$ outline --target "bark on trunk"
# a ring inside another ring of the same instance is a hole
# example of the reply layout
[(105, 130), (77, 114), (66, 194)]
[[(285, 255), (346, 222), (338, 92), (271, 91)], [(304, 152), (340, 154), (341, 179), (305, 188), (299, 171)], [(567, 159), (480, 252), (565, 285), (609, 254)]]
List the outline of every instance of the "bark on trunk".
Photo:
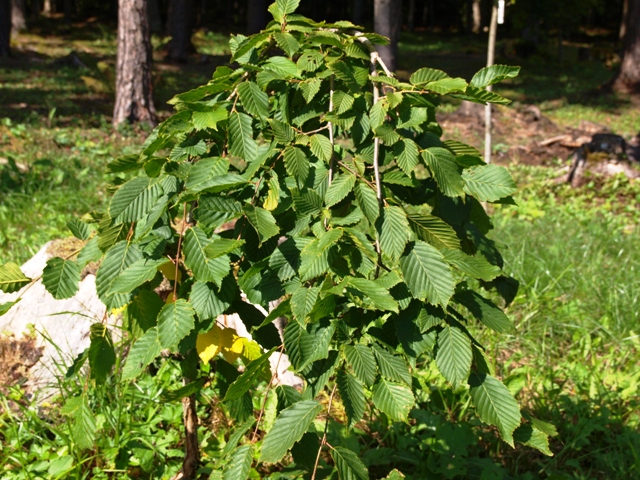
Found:
[(480, 0), (472, 0), (472, 30), (471, 28), (472, 33), (476, 34), (480, 33), (481, 29), (481, 23), (482, 19), (481, 12), (481, 4)]
[(640, 0), (629, 0), (629, 6), (626, 25), (626, 30), (622, 60), (619, 71), (612, 83), (612, 88), (616, 91), (623, 93), (640, 93)]
[(623, 0), (623, 5), (622, 14), (619, 33), (619, 39), (622, 43), (624, 41), (626, 34), (627, 23), (629, 6), (629, 0)]
[(10, 54), (11, 20), (11, 0), (0, 0), (0, 57), (8, 57)]
[(44, 13), (46, 14), (50, 14), (55, 13), (56, 9), (56, 4), (55, 0), (44, 0)]
[(193, 25), (193, 0), (170, 0), (168, 24), (169, 26), (169, 32), (172, 38), (167, 47), (167, 55), (169, 59), (177, 62), (186, 63), (188, 58), (188, 53), (192, 47), (191, 42), (191, 36)]
[(27, 29), (26, 21), (26, 0), (12, 0), (11, 19), (11, 33), (14, 35)]
[(268, 24), (266, 15), (267, 11), (267, 4), (266, 0), (249, 0), (247, 6), (247, 34), (251, 35), (260, 31)]
[(374, 0), (374, 28), (375, 32), (389, 38), (390, 44), (382, 46), (378, 45), (377, 49), (383, 61), (391, 71), (395, 71), (397, 67), (398, 42), (401, 23), (401, 0)]
[(119, 0), (118, 23), (118, 46), (116, 72), (116, 98), (112, 125), (116, 126), (126, 121), (131, 122), (145, 122), (154, 126), (156, 122), (156, 114), (152, 96), (152, 54), (148, 19), (147, 0)]

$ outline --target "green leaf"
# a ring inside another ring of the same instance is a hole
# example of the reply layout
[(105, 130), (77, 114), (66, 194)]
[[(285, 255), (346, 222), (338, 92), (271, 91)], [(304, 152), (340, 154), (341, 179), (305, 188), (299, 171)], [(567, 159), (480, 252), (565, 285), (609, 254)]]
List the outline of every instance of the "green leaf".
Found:
[(126, 312), (130, 323), (128, 327), (130, 330), (135, 324), (145, 332), (149, 329), (157, 325), (157, 317), (159, 312), (165, 304), (156, 292), (147, 290), (140, 290), (127, 307)]
[(222, 480), (236, 480), (247, 479), (250, 472), (253, 459), (253, 449), (251, 445), (243, 445), (236, 448), (231, 455), (231, 457), (224, 469)]
[(317, 78), (312, 78), (300, 83), (299, 87), (306, 102), (309, 104), (320, 90), (322, 83), (321, 79)]
[(398, 165), (406, 175), (410, 176), (414, 169), (419, 164), (419, 147), (413, 140), (405, 138), (395, 144), (393, 148), (394, 153)]
[(322, 409), (322, 405), (314, 400), (307, 400), (298, 402), (280, 412), (273, 427), (267, 434), (264, 439), (262, 446), (261, 459), (263, 462), (276, 463), (280, 461), (284, 456), (303, 435), (309, 428)]
[(483, 88), (497, 83), (509, 78), (514, 78), (519, 74), (520, 68), (519, 66), (494, 65), (480, 69), (475, 75), (474, 75), (470, 82), (471, 87)]
[(314, 72), (323, 65), (324, 61), (324, 55), (320, 52), (311, 50), (305, 52), (301, 54), (297, 62), (297, 67), (300, 72)]
[(345, 281), (343, 285), (352, 287), (366, 296), (366, 298), (370, 300), (377, 309), (398, 312), (398, 304), (393, 298), (389, 291), (375, 282), (364, 278), (350, 277), (345, 277)]
[(444, 79), (450, 77), (444, 71), (436, 69), (430, 68), (421, 68), (412, 74), (410, 78), (410, 83), (414, 85), (422, 85), (439, 80)]
[(290, 14), (295, 12), (299, 5), (300, 0), (276, 0), (276, 4), (284, 16), (285, 15)]
[(219, 238), (214, 240), (205, 248), (205, 252), (208, 258), (213, 259), (225, 255), (234, 251), (239, 248), (246, 243), (245, 240), (240, 239), (240, 240)]
[(42, 274), (42, 280), (45, 287), (52, 295), (56, 299), (63, 299), (72, 297), (78, 291), (80, 278), (81, 269), (75, 261), (61, 259), (63, 258), (55, 257), (48, 260)]
[(108, 250), (96, 274), (96, 289), (99, 297), (108, 309), (118, 308), (127, 304), (131, 299), (131, 294), (111, 293), (111, 286), (117, 277), (128, 267), (138, 260), (142, 259), (142, 254), (137, 245), (125, 241), (121, 241)]
[(464, 273), (474, 278), (477, 278), (487, 282), (492, 280), (501, 274), (500, 268), (489, 263), (484, 257), (467, 255), (460, 250), (442, 249), (441, 252), (448, 263), (454, 266)]
[(298, 70), (296, 64), (290, 60), (284, 57), (280, 56), (274, 56), (276, 57), (271, 57), (264, 63), (262, 65), (266, 70), (270, 70), (287, 78), (289, 77), (298, 78)]
[(310, 326), (311, 332), (297, 321), (292, 321), (287, 324), (284, 331), (284, 343), (286, 352), (295, 370), (300, 371), (316, 360), (327, 358), (329, 351), (329, 345), (335, 330), (335, 326), (331, 323), (328, 325), (315, 324)]
[(286, 54), (290, 58), (300, 49), (300, 45), (294, 36), (289, 33), (283, 32), (278, 32), (273, 35), (278, 45)]
[(460, 196), (464, 194), (464, 188), (465, 184), (461, 175), (454, 156), (447, 149), (438, 147), (431, 147), (422, 151), (422, 156), (426, 165), (430, 168), (439, 187), (445, 195), (452, 197)]
[(490, 103), (504, 105), (509, 105), (512, 101), (494, 92), (475, 87), (468, 86), (464, 94), (457, 94), (451, 95), (457, 98), (483, 104)]
[(246, 161), (251, 162), (255, 160), (257, 156), (258, 148), (257, 144), (253, 137), (252, 118), (246, 114), (238, 112), (232, 112), (229, 117), (229, 153), (234, 156), (242, 158)]
[(223, 402), (230, 402), (240, 398), (252, 388), (256, 386), (258, 380), (263, 374), (265, 372), (269, 370), (269, 358), (274, 351), (273, 349), (268, 351), (255, 360), (249, 363), (245, 370), (229, 387), (226, 393)]
[(344, 348), (344, 353), (348, 363), (352, 369), (357, 378), (370, 387), (375, 381), (377, 373), (376, 368), (376, 362), (371, 348), (367, 346), (358, 344), (359, 345), (346, 345)]
[(265, 119), (268, 115), (269, 107), (269, 99), (266, 93), (262, 91), (256, 83), (247, 81), (239, 84), (237, 88), (240, 99), (245, 110), (250, 114), (261, 119)]
[(196, 226), (188, 228), (184, 235), (184, 246), (183, 250), (185, 257), (185, 263), (187, 267), (191, 269), (196, 280), (204, 282), (215, 282), (219, 287), (224, 277), (229, 273), (230, 267), (230, 262), (229, 257), (225, 255), (212, 259), (207, 257), (206, 250), (211, 241), (201, 229)]
[(350, 110), (353, 105), (355, 100), (353, 96), (346, 92), (338, 90), (334, 92), (333, 98), (334, 106), (334, 111), (331, 113), (336, 113), (338, 116)]
[(121, 272), (119, 276), (112, 282), (110, 289), (110, 293), (129, 293), (139, 286), (153, 279), (156, 275), (160, 266), (171, 261), (165, 258), (157, 260), (145, 259), (141, 259), (135, 262)]
[(299, 186), (304, 185), (309, 175), (310, 163), (304, 151), (298, 147), (290, 146), (283, 151), (284, 157), (285, 167), (290, 176), (295, 178)]
[(332, 249), (328, 248), (323, 249), (319, 248), (317, 239), (307, 245), (301, 252), (299, 274), (300, 278), (303, 282), (309, 280), (325, 273), (329, 268), (329, 254)]
[(269, 211), (259, 207), (255, 207), (247, 203), (243, 208), (243, 211), (249, 222), (255, 229), (258, 235), (260, 244), (261, 244), (279, 233), (280, 230), (273, 215)]
[(435, 305), (440, 304), (446, 306), (454, 292), (454, 281), (449, 267), (438, 250), (432, 246), (422, 241), (417, 241), (409, 244), (405, 254), (400, 259), (400, 266), (406, 283), (414, 297), (428, 302)]
[(335, 466), (338, 471), (339, 477), (340, 480), (369, 480), (369, 475), (366, 467), (355, 452), (343, 447), (334, 447), (331, 451), (331, 457), (333, 458)]
[(145, 217), (151, 209), (156, 199), (162, 195), (162, 187), (157, 183), (150, 183), (150, 178), (140, 177), (136, 177), (122, 185), (117, 191), (112, 198), (109, 207), (109, 214), (116, 224), (137, 221)]
[(16, 304), (22, 299), (18, 298), (17, 300), (0, 304), (0, 316), (4, 315), (5, 314)]
[(186, 189), (196, 193), (216, 185), (219, 177), (227, 173), (229, 168), (229, 163), (227, 159), (219, 157), (202, 158), (190, 168), (185, 185)]
[(364, 387), (360, 380), (351, 374), (340, 370), (337, 374), (337, 383), (341, 399), (345, 409), (349, 423), (349, 428), (353, 428), (357, 422), (363, 418), (365, 410), (366, 402), (365, 398)]
[(427, 83), (423, 88), (432, 92), (442, 95), (446, 95), (455, 92), (465, 92), (467, 86), (467, 82), (462, 78), (444, 78)]
[(77, 397), (69, 397), (61, 411), (65, 415), (69, 415), (72, 419), (71, 431), (73, 440), (81, 450), (86, 450), (93, 447), (97, 428), (96, 419), (88, 405), (88, 401), (85, 395)]
[(74, 236), (79, 239), (84, 241), (89, 239), (91, 232), (89, 225), (82, 221), (74, 218), (67, 222), (67, 226)]
[(319, 134), (315, 134), (310, 137), (310, 145), (312, 153), (317, 157), (323, 161), (327, 161), (331, 160), (333, 152), (333, 146), (331, 143), (330, 139), (323, 135)]
[(513, 433), (514, 440), (527, 446), (537, 449), (543, 454), (551, 457), (553, 454), (549, 447), (549, 439), (546, 433), (538, 429), (532, 424), (522, 424)]
[(356, 180), (355, 176), (348, 174), (341, 174), (334, 178), (325, 195), (325, 203), (327, 207), (333, 206), (345, 198), (353, 189)]
[(0, 267), (0, 291), (7, 293), (12, 293), (18, 291), (24, 286), (31, 282), (31, 279), (25, 276), (18, 265), (12, 262), (8, 262)]
[(190, 294), (189, 300), (200, 320), (206, 320), (215, 318), (223, 313), (230, 307), (231, 303), (228, 299), (224, 298), (216, 292), (214, 284), (205, 282), (198, 281), (193, 284)]
[(385, 206), (382, 212), (382, 216), (378, 221), (376, 226), (380, 240), (381, 251), (396, 261), (402, 254), (408, 241), (409, 227), (406, 215), (404, 211), (401, 207), (393, 206)]
[(440, 218), (429, 214), (408, 214), (407, 217), (410, 227), (416, 234), (418, 238), (432, 245), (440, 250), (447, 249), (461, 249), (460, 241), (455, 231), (450, 225)]
[(205, 111), (193, 111), (192, 116), (192, 122), (196, 130), (200, 131), (209, 128), (216, 130), (218, 122), (228, 119), (228, 111), (224, 108), (215, 108)]
[(242, 205), (234, 199), (208, 195), (201, 195), (198, 206), (195, 211), (198, 222), (210, 228), (219, 226), (242, 215)]
[(370, 128), (374, 130), (383, 125), (387, 114), (388, 108), (388, 100), (383, 97), (376, 102), (371, 108), (369, 113), (370, 123)]
[(406, 422), (409, 413), (415, 402), (411, 389), (404, 385), (394, 383), (382, 378), (373, 386), (373, 402), (376, 407), (386, 414), (393, 420)]
[(444, 377), (455, 387), (459, 385), (469, 377), (472, 360), (472, 355), (471, 342), (468, 336), (461, 330), (457, 327), (444, 323), (442, 330), (438, 333), (436, 361), (438, 368)]
[(381, 375), (389, 380), (402, 382), (411, 387), (411, 374), (407, 365), (403, 359), (390, 353), (381, 347), (373, 343), (373, 350), (377, 360)]
[(320, 291), (319, 287), (308, 287), (301, 286), (292, 294), (290, 304), (292, 313), (295, 319), (303, 325), (307, 316), (313, 309), (318, 298)]
[(144, 335), (137, 340), (131, 348), (122, 371), (122, 380), (128, 380), (135, 378), (160, 354), (162, 347), (159, 340), (157, 327), (153, 327), (146, 331)]
[(521, 414), (517, 403), (505, 385), (494, 377), (484, 374), (474, 374), (469, 377), (470, 392), (471, 398), (481, 420), (487, 424), (494, 425), (499, 429), (502, 437), (509, 445), (514, 446), (513, 433), (516, 428), (520, 425), (521, 419)]
[(88, 354), (91, 371), (91, 377), (95, 380), (98, 385), (105, 382), (109, 373), (117, 361), (111, 336), (109, 331), (105, 325), (100, 323), (93, 323), (90, 328), (90, 337), (91, 341)]
[(375, 191), (363, 183), (358, 182), (355, 186), (354, 191), (357, 204), (371, 224), (375, 224), (380, 214), (380, 206)]
[(494, 202), (500, 199), (513, 194), (517, 191), (516, 185), (510, 173), (503, 167), (492, 165), (483, 165), (479, 166), (475, 166), (465, 170), (462, 175), (465, 182), (465, 192), (473, 196), (480, 201)]
[(515, 333), (516, 329), (514, 325), (503, 311), (491, 301), (485, 298), (475, 291), (469, 290), (463, 290), (455, 294), (454, 300), (467, 308), (472, 313), (475, 318), (490, 328), (499, 333)]
[(180, 341), (191, 332), (195, 325), (194, 317), (195, 313), (189, 302), (183, 299), (179, 299), (174, 302), (168, 304), (164, 306), (158, 315), (158, 337), (162, 348), (166, 348), (175, 349)]

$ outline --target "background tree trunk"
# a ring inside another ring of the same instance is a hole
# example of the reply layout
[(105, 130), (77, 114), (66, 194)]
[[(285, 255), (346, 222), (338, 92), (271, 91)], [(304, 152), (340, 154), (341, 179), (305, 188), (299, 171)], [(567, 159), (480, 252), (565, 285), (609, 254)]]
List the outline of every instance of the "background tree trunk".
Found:
[(170, 60), (183, 63), (187, 62), (189, 50), (192, 48), (191, 43), (191, 37), (193, 25), (193, 0), (170, 0), (168, 19), (169, 33), (172, 38), (167, 46), (167, 55)]
[(619, 40), (623, 42), (625, 38), (626, 34), (626, 30), (628, 17), (629, 5), (629, 0), (623, 0), (623, 6), (619, 34)]
[(27, 29), (26, 21), (26, 0), (12, 0), (11, 17), (11, 34), (14, 35)]
[(0, 0), (0, 57), (8, 57), (10, 54), (11, 20), (11, 0)]
[(44, 13), (46, 14), (50, 14), (55, 13), (56, 9), (56, 4), (55, 0), (44, 0)]
[(481, 23), (482, 19), (481, 12), (481, 4), (480, 0), (472, 0), (472, 27), (471, 29), (472, 33), (476, 34), (480, 33), (481, 29)]
[(258, 32), (267, 26), (267, 4), (266, 0), (248, 0), (247, 7), (247, 34), (253, 34)]
[(374, 0), (374, 29), (376, 33), (386, 36), (390, 39), (390, 44), (382, 46), (376, 46), (379, 53), (383, 61), (391, 71), (395, 71), (397, 67), (398, 41), (401, 23), (401, 10), (402, 0)]
[(145, 122), (154, 126), (156, 122), (156, 114), (152, 96), (152, 54), (148, 19), (147, 0), (119, 0), (118, 25), (118, 40), (116, 74), (116, 98), (112, 125), (116, 126), (126, 121), (131, 122)]
[(629, 5), (627, 16), (623, 55), (619, 71), (612, 83), (613, 90), (624, 93), (640, 93), (640, 0), (628, 0)]

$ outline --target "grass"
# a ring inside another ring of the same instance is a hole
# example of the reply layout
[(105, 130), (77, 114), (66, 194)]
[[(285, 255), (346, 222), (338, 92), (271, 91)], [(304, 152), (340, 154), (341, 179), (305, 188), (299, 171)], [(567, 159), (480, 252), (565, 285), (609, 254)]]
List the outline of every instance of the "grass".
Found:
[[(639, 322), (640, 318), (640, 184), (618, 177), (574, 190), (552, 181), (560, 162), (551, 169), (519, 165), (511, 167), (521, 188), (516, 207), (496, 208), (494, 239), (504, 245), (505, 270), (520, 281), (520, 292), (508, 310), (518, 328), (517, 335), (481, 338), (503, 365), (498, 373), (530, 414), (557, 426), (558, 434), (550, 445), (556, 456), (549, 458), (521, 446), (513, 450), (497, 441), (495, 433), (475, 420), (460, 394), (437, 380), (433, 364), (425, 363), (418, 379), (433, 390), (431, 396), (420, 399), (410, 427), (373, 420), (368, 433), (382, 448), (367, 460), (375, 473), (383, 461), (415, 474), (415, 478), (472, 478), (484, 472), (485, 478), (637, 478), (640, 473), (640, 352)], [(109, 121), (115, 47), (113, 29), (89, 24), (49, 37), (45, 32), (54, 25), (45, 25), (17, 38), (26, 58), (0, 67), (0, 159), (0, 238), (0, 263), (26, 260), (48, 240), (68, 234), (65, 225), (70, 218), (105, 206), (110, 178), (104, 175), (104, 167), (111, 158), (134, 152), (149, 132), (129, 127), (114, 133)], [(176, 471), (181, 456), (179, 403), (160, 403), (160, 390), (174, 387), (179, 378), (177, 372), (160, 370), (153, 379), (149, 374), (118, 392), (108, 386), (91, 401), (105, 405), (97, 450), (85, 452), (72, 444), (69, 421), (56, 411), (68, 398), (84, 391), (77, 378), (64, 380), (59, 398), (48, 409), (27, 401), (17, 386), (3, 399), (21, 405), (18, 412), (5, 408), (0, 420), (0, 470), (2, 478), (132, 478), (143, 473), (159, 478)], [(545, 114), (559, 124), (577, 127), (582, 119), (604, 124), (628, 138), (640, 131), (640, 112), (630, 99), (592, 94), (613, 72), (604, 62), (568, 62), (560, 67), (544, 54), (519, 62), (524, 67), (521, 77), (497, 87), (497, 91), (522, 103), (538, 103)], [(484, 44), (453, 35), (403, 35), (400, 62), (402, 76), (422, 66), (433, 66), (467, 78), (483, 64)], [(155, 79), (158, 109), (163, 117), (170, 113), (164, 102), (174, 94), (206, 81), (214, 67), (229, 54), (224, 35), (200, 31), (193, 39), (206, 62), (179, 67), (162, 62), (162, 39), (154, 39), (156, 63)], [(217, 426), (202, 439), (206, 460), (215, 459), (227, 429), (206, 394), (201, 399), (202, 416)], [(87, 67), (79, 70), (52, 63), (75, 49)]]

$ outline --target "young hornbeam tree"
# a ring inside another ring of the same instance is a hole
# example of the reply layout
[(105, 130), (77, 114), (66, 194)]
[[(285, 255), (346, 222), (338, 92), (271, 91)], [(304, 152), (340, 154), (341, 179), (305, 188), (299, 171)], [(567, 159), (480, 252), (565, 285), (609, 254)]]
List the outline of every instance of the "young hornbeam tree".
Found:
[[(88, 262), (100, 261), (96, 279), (97, 292), (110, 311), (124, 309), (124, 324), (133, 340), (119, 380), (136, 379), (151, 363), (178, 362), (188, 383), (171, 393), (172, 399), (191, 398), (207, 383), (238, 426), (224, 448), (224, 460), (212, 468), (224, 471), (224, 478), (246, 478), (253, 466), (293, 462), (313, 478), (323, 469), (322, 479), (336, 469), (340, 478), (368, 478), (367, 468), (341, 433), (374, 416), (406, 423), (417, 400), (431, 392), (416, 379), (426, 362), (433, 363), (452, 386), (466, 389), (480, 419), (494, 426), (509, 446), (519, 441), (548, 453), (548, 425), (527, 416), (524, 422), (519, 406), (505, 385), (493, 373), (492, 361), (474, 333), (487, 328), (501, 334), (514, 332), (514, 325), (495, 302), (501, 296), (507, 305), (515, 296), (514, 280), (504, 275), (501, 253), (487, 236), (492, 224), (481, 203), (509, 203), (517, 187), (506, 168), (485, 164), (477, 149), (455, 140), (444, 140), (434, 112), (443, 95), (479, 102), (509, 103), (485, 87), (517, 74), (518, 67), (495, 66), (482, 69), (468, 82), (431, 68), (421, 68), (406, 82), (396, 79), (374, 49), (388, 40), (380, 35), (356, 31), (351, 22), (318, 23), (295, 13), (298, 0), (278, 0), (268, 8), (274, 19), (258, 35), (231, 37), (232, 67), (218, 67), (209, 83), (171, 99), (177, 112), (154, 130), (138, 154), (115, 160), (108, 166), (111, 172), (140, 172), (116, 190), (106, 211), (91, 225), (75, 220), (71, 231), (88, 242), (76, 257), (51, 259), (41, 279), (57, 299), (75, 294), (81, 271)], [(110, 374), (116, 359), (109, 326), (99, 322), (92, 329), (88, 360), (91, 378), (99, 385)], [(305, 381), (303, 390), (275, 384), (268, 359), (275, 352), (287, 353), (294, 372)], [(78, 438), (88, 446), (96, 431), (85, 397), (73, 399)], [(0, 288), (13, 292), (30, 281), (11, 263), (0, 268)], [(242, 338), (217, 320), (221, 314), (238, 314), (253, 338)], [(329, 421), (338, 400), (347, 418), (344, 427)], [(186, 401), (187, 430), (198, 435), (190, 413), (194, 402)], [(276, 421), (263, 422), (266, 403), (273, 406)], [(197, 446), (191, 441), (186, 459), (197, 464)], [(282, 340), (272, 320), (287, 319)], [(192, 475), (193, 466), (184, 466), (181, 479)], [(310, 450), (316, 462), (303, 461)], [(324, 428), (314, 426), (322, 414)], [(254, 416), (253, 402), (263, 408)]]

